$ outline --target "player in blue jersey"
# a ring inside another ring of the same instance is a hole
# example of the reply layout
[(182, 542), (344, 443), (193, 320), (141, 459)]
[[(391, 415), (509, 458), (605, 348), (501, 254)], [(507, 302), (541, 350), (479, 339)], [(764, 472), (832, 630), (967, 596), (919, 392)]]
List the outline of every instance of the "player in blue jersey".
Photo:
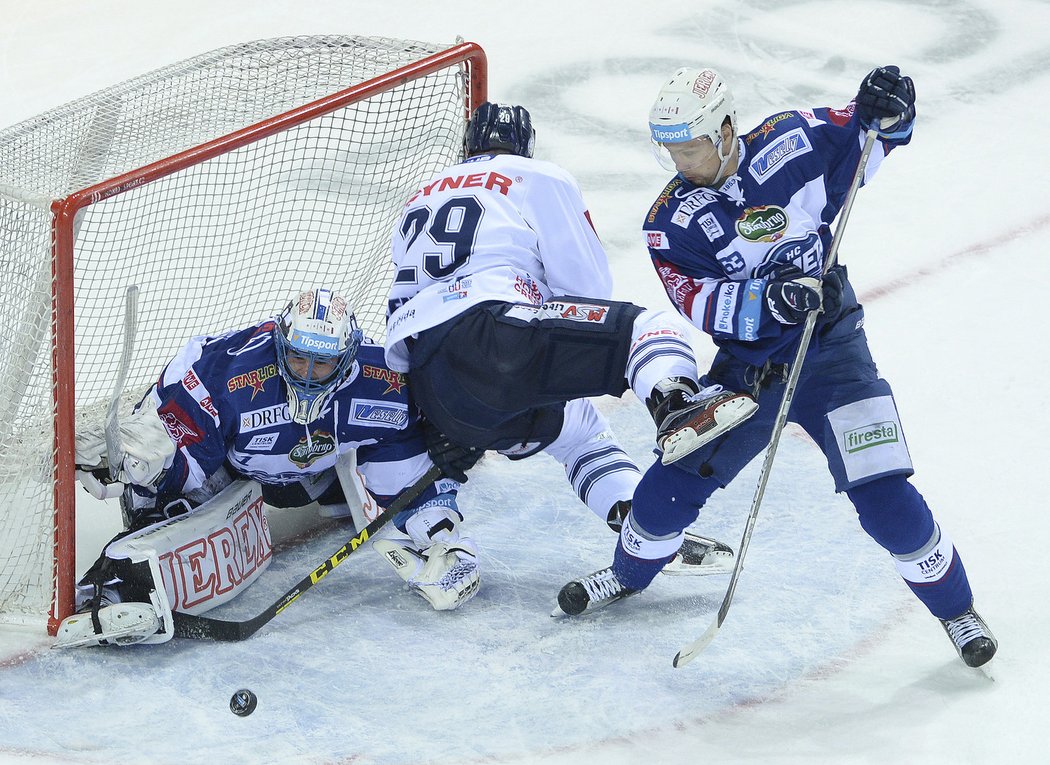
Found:
[(913, 592), (942, 623), (966, 665), (979, 667), (993, 657), (997, 641), (976, 611), (961, 557), (908, 477), (914, 472), (889, 384), (878, 375), (863, 332), (864, 314), (843, 265), (835, 265), (821, 281), (824, 256), (831, 242), (831, 224), (843, 206), (869, 127), (879, 133), (863, 175), (868, 182), (889, 152), (910, 142), (915, 116), (913, 81), (891, 66), (877, 68), (865, 76), (855, 100), (842, 109), (785, 110), (762, 120), (751, 130), (739, 132), (731, 91), (721, 76), (711, 69), (680, 68), (662, 88), (649, 117), (653, 147), (676, 174), (648, 211), (643, 228), (651, 259), (672, 303), (691, 323), (712, 336), (719, 350), (702, 384), (719, 384), (728, 390), (749, 391), (760, 401), (757, 415), (672, 465), (656, 462), (641, 480), (611, 566), (563, 587), (558, 603), (567, 614), (593, 610), (647, 587), (714, 491), (727, 485), (768, 443), (784, 385), (786, 367), (793, 359), (808, 312), (820, 311), (789, 414), (822, 448), (837, 488), (854, 502), (862, 528), (892, 556), (895, 566)]
[[(421, 478), (431, 466), (418, 414), (402, 376), (385, 365), (383, 348), (364, 339), (346, 299), (326, 288), (303, 291), (275, 318), (225, 333), (194, 337), (166, 367), (135, 413), (121, 422), (122, 457), (118, 483), (109, 483), (105, 437), (100, 428), (77, 432), (78, 478), (96, 497), (121, 496), (127, 530), (112, 541), (78, 587), (79, 607), (94, 611), (94, 623), (72, 617), (59, 633), (60, 645), (123, 644), (171, 639), (163, 627), (171, 609), (197, 613), (226, 601), (253, 581), (269, 561), (270, 543), (264, 520), (246, 515), (238, 525), (224, 491), (238, 479), (251, 479), (262, 485), (258, 506), (301, 507), (317, 501), (331, 515), (349, 514), (352, 501), (364, 500), (366, 517)], [(458, 481), (441, 477), (392, 521), (400, 533), (383, 542), (384, 556), (417, 593), (438, 610), (454, 609), (474, 596), (479, 584), (476, 547), (459, 529), (462, 517), (457, 508)], [(155, 529), (166, 529), (165, 547), (151, 550), (161, 564), (160, 577), (133, 573), (126, 550), (133, 540), (153, 539)], [(249, 545), (249, 554), (215, 544), (216, 538)], [(199, 559), (172, 552), (190, 549), (201, 539)], [(156, 607), (157, 590), (164, 590), (168, 613)], [(218, 517), (217, 528), (202, 526), (201, 517)], [(217, 583), (205, 593), (201, 579)]]

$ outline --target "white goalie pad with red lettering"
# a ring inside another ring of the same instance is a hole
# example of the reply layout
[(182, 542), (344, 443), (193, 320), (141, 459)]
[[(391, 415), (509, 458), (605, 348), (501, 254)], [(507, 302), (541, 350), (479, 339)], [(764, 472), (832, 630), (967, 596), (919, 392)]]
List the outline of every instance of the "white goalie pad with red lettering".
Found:
[(106, 549), (106, 557), (148, 563), (154, 582), (161, 582), (163, 587), (155, 587), (165, 630), (147, 642), (165, 642), (173, 634), (171, 611), (200, 614), (229, 601), (253, 583), (269, 565), (272, 559), (272, 542), (264, 511), (261, 486), (253, 481), (236, 481), (189, 513), (152, 525), (113, 542)]

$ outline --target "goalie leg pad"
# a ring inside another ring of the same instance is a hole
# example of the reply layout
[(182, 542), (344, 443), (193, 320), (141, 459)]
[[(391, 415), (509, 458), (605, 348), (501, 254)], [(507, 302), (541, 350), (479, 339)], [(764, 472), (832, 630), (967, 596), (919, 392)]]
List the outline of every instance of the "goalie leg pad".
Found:
[(408, 537), (378, 539), (372, 545), (408, 585), (410, 589), (422, 597), (436, 610), (452, 610), (464, 604), (476, 594), (480, 586), (477, 547), (470, 538), (461, 536), (458, 525), (463, 520), (451, 495), (440, 495), (433, 503), (424, 506), (405, 523), (405, 531)]

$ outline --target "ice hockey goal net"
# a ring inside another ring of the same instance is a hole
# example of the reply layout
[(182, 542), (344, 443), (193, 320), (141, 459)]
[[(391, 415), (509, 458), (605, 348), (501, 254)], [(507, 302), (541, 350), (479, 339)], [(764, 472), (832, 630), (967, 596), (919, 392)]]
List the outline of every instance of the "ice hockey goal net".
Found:
[(422, 179), (458, 159), (468, 110), (485, 98), (486, 65), (483, 50), (472, 42), (441, 45), (380, 38), (325, 36), (266, 40), (224, 48), (122, 83), (0, 132), (0, 526), (0, 620), (47, 624), (51, 633), (72, 607), (75, 560), (74, 422), (86, 412), (104, 412), (119, 372), (125, 291), (131, 284), (139, 287), (138, 325), (127, 380), (127, 390), (142, 393), (189, 336), (237, 326), (273, 314), (300, 286), (333, 285), (348, 293), (366, 333), (381, 339), (389, 269), (388, 238), (401, 205)]

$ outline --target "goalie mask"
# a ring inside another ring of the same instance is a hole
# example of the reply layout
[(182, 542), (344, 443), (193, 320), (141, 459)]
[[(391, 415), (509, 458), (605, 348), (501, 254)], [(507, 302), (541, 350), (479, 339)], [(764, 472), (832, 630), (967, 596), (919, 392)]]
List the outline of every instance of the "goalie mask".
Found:
[(290, 415), (294, 422), (305, 424), (317, 419), (331, 396), (347, 377), (363, 337), (355, 318), (344, 298), (328, 289), (316, 289), (302, 292), (291, 302), (277, 320), (273, 332), (280, 375), (286, 383)]
[[(660, 164), (667, 170), (676, 170), (675, 164), (666, 148), (667, 144), (679, 144), (699, 139), (707, 139), (712, 143), (721, 163), (718, 177), (722, 175), (731, 157), (737, 129), (734, 101), (728, 85), (719, 73), (711, 69), (679, 68), (662, 87), (649, 113), (649, 125), (654, 151)], [(728, 119), (734, 136), (731, 141), (723, 141), (721, 127)]]
[(535, 135), (529, 112), (523, 106), (505, 106), (484, 101), (474, 112), (467, 126), (464, 141), (466, 157), (496, 151), (507, 152), (530, 159), (534, 153)]

